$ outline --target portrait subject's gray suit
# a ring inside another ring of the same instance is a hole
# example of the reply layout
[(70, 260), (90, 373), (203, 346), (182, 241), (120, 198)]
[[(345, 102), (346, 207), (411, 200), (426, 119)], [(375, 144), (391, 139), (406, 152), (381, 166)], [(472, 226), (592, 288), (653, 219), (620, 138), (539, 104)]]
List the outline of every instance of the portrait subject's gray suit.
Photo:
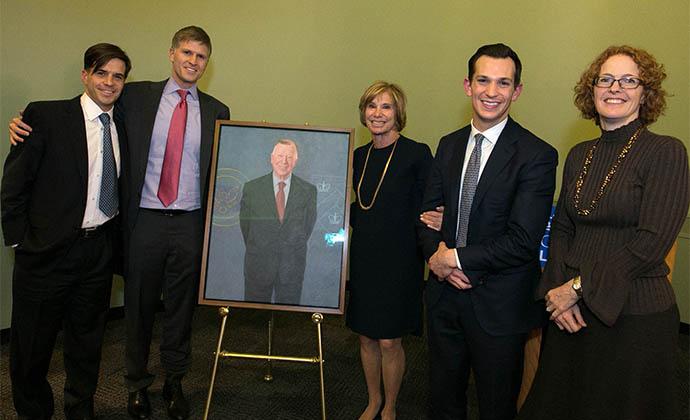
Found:
[(296, 305), (300, 303), (306, 263), (307, 243), (312, 233), (316, 219), (316, 187), (293, 174), (285, 208), (284, 221), (279, 221), (273, 187), (272, 172), (246, 183), (243, 189), (240, 212), (240, 225), (246, 248), (244, 263), (245, 287), (245, 301)]

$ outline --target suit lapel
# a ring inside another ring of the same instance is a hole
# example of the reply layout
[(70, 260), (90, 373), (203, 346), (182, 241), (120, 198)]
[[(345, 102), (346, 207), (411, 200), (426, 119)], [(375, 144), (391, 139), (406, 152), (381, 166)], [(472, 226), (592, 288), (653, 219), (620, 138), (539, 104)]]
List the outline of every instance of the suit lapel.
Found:
[(264, 181), (262, 184), (262, 189), (266, 192), (260, 194), (260, 198), (263, 202), (261, 204), (262, 208), (270, 209), (271, 216), (273, 220), (278, 221), (278, 215), (276, 206), (275, 193), (273, 187), (273, 182), (272, 173), (270, 173), (264, 177)]
[(69, 134), (70, 139), (76, 162), (81, 184), (85, 193), (88, 187), (88, 150), (85, 125), (84, 116), (80, 101), (80, 95), (70, 101), (65, 110), (66, 114), (64, 132)]
[(210, 98), (197, 88), (199, 100), (201, 123), (200, 156), (200, 191), (204, 194), (208, 176), (213, 144), (213, 136), (215, 125), (215, 116), (212, 110)]
[(286, 207), (285, 212), (285, 220), (289, 220), (289, 215), (296, 211), (295, 207), (300, 203), (304, 203), (305, 200), (302, 197), (304, 191), (301, 187), (303, 186), (299, 180), (293, 172), (291, 183), (289, 195), (287, 199)]
[[(449, 175), (447, 179), (451, 180), (453, 183), (449, 199), (445, 204), (447, 209), (453, 217), (453, 221), (457, 220), (458, 204), (458, 200), (460, 192), (460, 187), (462, 176), (462, 170), (467, 147), (470, 130), (469, 125), (458, 132), (457, 138), (453, 145), (452, 153), (449, 164), (448, 173)], [(453, 231), (455, 231), (455, 223), (453, 226)]]
[(514, 122), (509, 118), (506, 125), (498, 139), (482, 173), (477, 186), (473, 200), (470, 215), (471, 218), (484, 197), (491, 187), (497, 176), (511, 159), (515, 153), (514, 143), (518, 140), (513, 134), (514, 130)]
[(168, 81), (166, 80), (150, 85), (150, 93), (146, 95), (142, 95), (142, 101), (146, 102), (140, 106), (141, 114), (134, 117), (141, 120), (140, 133), (127, 133), (135, 140), (130, 142), (127, 146), (136, 153), (132, 160), (136, 163), (131, 167), (138, 169), (138, 177), (136, 185), (143, 185), (144, 180), (148, 163), (148, 158), (155, 120), (165, 85)]

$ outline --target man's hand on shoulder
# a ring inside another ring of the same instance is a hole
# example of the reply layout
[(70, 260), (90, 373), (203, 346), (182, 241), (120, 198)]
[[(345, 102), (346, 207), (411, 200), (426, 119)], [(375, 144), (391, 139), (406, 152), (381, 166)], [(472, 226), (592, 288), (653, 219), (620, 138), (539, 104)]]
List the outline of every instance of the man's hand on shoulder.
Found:
[(12, 118), (9, 123), (9, 139), (10, 143), (14, 146), (24, 142), (25, 138), (31, 133), (32, 130), (33, 129), (22, 120), (23, 111), (19, 111), (19, 116)]

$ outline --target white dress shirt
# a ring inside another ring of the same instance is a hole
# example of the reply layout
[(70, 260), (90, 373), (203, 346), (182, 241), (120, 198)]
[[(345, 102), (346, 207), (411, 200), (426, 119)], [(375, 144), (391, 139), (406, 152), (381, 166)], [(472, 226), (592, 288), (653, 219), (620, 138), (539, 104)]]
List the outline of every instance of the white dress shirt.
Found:
[[(85, 92), (80, 99), (85, 122), (88, 157), (88, 182), (86, 207), (82, 224), (82, 228), (86, 228), (99, 226), (111, 219), (99, 209), (99, 204), (101, 184), (101, 180), (103, 168), (103, 125), (98, 117), (104, 112)], [(113, 118), (113, 107), (107, 113), (110, 117), (110, 127), (112, 144), (118, 176), (119, 178), (120, 170), (120, 159), (119, 144), (117, 132)]]
[[(483, 132), (476, 128), (471, 120), (471, 129), (466, 150), (461, 175), (458, 202), (460, 202), (465, 173), (468, 163), (476, 142), (475, 138), (476, 134), (482, 134), (484, 137), (481, 147), (481, 158), (478, 179), (478, 183), (481, 178), (483, 171), (496, 143), (507, 123), (508, 119), (507, 116), (505, 119), (487, 130)], [(454, 249), (457, 267), (462, 270), (459, 258), (458, 248)], [(456, 233), (459, 227), (456, 220)]]

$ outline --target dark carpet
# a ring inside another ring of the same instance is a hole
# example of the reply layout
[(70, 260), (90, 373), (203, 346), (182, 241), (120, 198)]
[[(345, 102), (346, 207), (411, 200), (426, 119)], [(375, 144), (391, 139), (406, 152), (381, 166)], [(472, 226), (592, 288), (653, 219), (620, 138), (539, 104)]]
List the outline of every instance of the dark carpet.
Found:
[[(318, 365), (292, 362), (273, 362), (273, 382), (265, 382), (266, 361), (225, 359), (220, 363), (209, 419), (267, 419), (296, 420), (321, 418)], [(345, 327), (343, 317), (326, 314), (322, 329), (327, 413), (329, 419), (356, 419), (366, 405), (366, 389), (359, 361), (357, 337)], [(199, 307), (195, 317), (193, 343), (193, 366), (182, 385), (193, 409), (190, 419), (202, 419), (220, 321), (216, 307)], [(124, 326), (122, 319), (109, 322), (104, 346), (99, 387), (95, 401), (97, 415), (103, 419), (128, 419), (126, 408), (127, 395), (123, 380)], [(407, 359), (407, 370), (399, 397), (398, 414), (399, 419), (427, 419), (427, 374), (426, 341), (420, 337), (406, 337), (404, 341)], [(310, 357), (318, 355), (316, 329), (308, 313), (275, 312), (273, 354)], [(267, 344), (267, 323), (270, 312), (231, 308), (226, 329), (223, 350), (242, 353), (265, 353)], [(161, 394), (163, 377), (157, 350), (159, 330), (156, 330), (149, 368), (159, 376), (150, 391), (154, 419), (167, 419)], [(14, 418), (9, 382), (7, 353), (8, 344), (0, 346), (0, 419)], [(688, 381), (690, 374), (688, 363), (688, 336), (681, 333), (679, 375), (682, 385), (678, 392), (683, 409), (680, 419), (688, 419)], [(63, 381), (61, 343), (59, 337), (48, 378), (55, 393), (56, 419), (61, 419)], [(467, 393), (470, 399), (470, 419), (478, 418), (474, 388)]]

